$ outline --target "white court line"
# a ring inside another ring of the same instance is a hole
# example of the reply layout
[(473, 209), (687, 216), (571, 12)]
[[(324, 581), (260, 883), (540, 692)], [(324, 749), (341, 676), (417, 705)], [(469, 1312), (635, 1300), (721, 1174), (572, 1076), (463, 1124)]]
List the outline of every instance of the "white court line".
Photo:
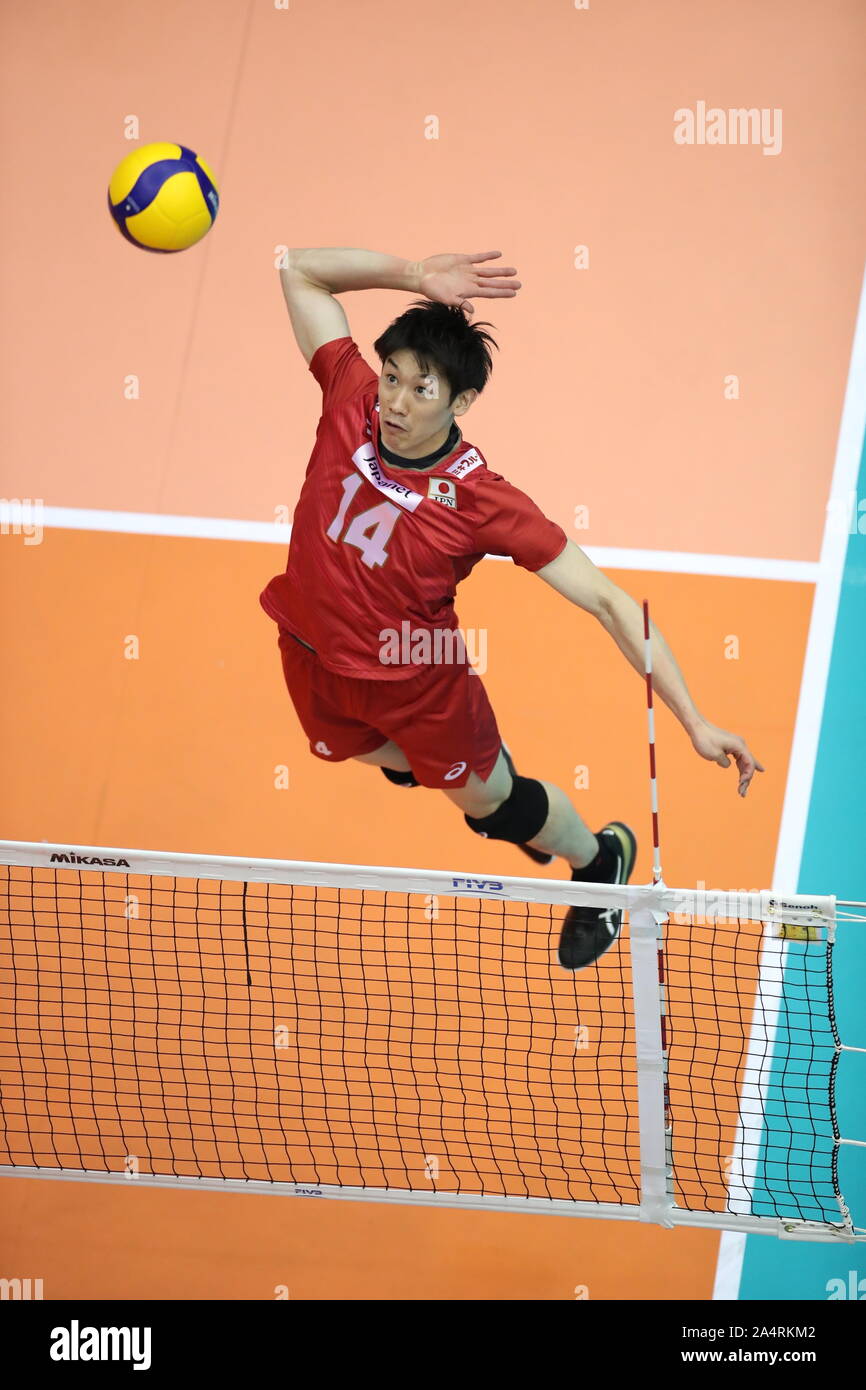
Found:
[[(773, 877), (773, 889), (779, 893), (795, 892), (798, 883), (848, 541), (850, 501), (856, 490), (859, 464), (866, 428), (866, 279), (864, 275), (852, 351), (803, 670)], [(738, 1234), (722, 1233), (713, 1296), (716, 1300), (736, 1300), (739, 1296), (746, 1237)], [(760, 1038), (771, 1045), (778, 1017), (765, 1011), (759, 1027), (751, 1035), (742, 1092), (754, 1100), (757, 1093), (762, 1112), (766, 1087), (760, 1084)], [(758, 1135), (755, 1140), (755, 1160), (742, 1164), (743, 1187), (751, 1191), (757, 1164)], [(740, 1115), (734, 1147), (735, 1158), (742, 1160), (746, 1128)]]
[[(13, 499), (4, 505), (3, 517), (5, 529), (11, 529), (18, 515), (18, 524), (31, 524), (38, 520), (44, 528), (66, 529), (269, 543), (287, 546), (292, 532), (290, 524), (236, 519), (170, 515), (46, 506), (28, 501), (17, 503)], [(586, 553), (601, 568), (815, 583), (819, 572), (818, 562), (757, 557), (643, 549), (585, 546)], [(502, 556), (488, 556), (487, 559), (510, 559)]]

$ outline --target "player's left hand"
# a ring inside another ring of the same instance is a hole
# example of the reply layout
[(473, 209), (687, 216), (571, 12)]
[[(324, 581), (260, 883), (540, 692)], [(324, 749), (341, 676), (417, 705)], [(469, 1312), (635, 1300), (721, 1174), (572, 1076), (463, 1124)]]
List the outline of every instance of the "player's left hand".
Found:
[(742, 738), (703, 721), (690, 735), (694, 747), (701, 756), (724, 767), (730, 766), (731, 758), (735, 760), (739, 774), (738, 792), (741, 796), (745, 796), (755, 771), (765, 771), (763, 765), (755, 758)]
[(449, 253), (429, 257), (420, 262), (418, 280), (419, 290), (429, 299), (452, 306), (460, 306), (468, 316), (475, 311), (470, 299), (479, 297), (490, 298), (514, 297), (521, 286), (516, 269), (509, 266), (487, 266), (479, 263), (501, 257), (501, 251), (489, 251), (484, 253), (461, 254)]

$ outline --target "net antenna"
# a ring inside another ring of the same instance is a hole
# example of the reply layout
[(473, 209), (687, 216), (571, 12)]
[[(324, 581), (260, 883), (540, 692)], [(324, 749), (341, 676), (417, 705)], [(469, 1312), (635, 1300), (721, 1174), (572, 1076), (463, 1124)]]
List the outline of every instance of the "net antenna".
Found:
[(653, 884), (663, 883), (660, 855), (657, 779), (656, 770), (652, 653), (651, 632), (648, 600), (643, 600), (645, 671), (648, 721), (649, 756), (653, 846)]
[[(671, 1037), (663, 928), (668, 920), (668, 912), (648, 903), (630, 913), (630, 949), (632, 966), (638, 1066), (637, 1084), (640, 1137), (641, 1202), (647, 1218), (671, 1227), (675, 1208), (673, 1134), (670, 1076), (670, 1051)], [(653, 851), (653, 888), (664, 888), (660, 856), (653, 692), (651, 635), (648, 600), (643, 600), (645, 673), (647, 700)]]

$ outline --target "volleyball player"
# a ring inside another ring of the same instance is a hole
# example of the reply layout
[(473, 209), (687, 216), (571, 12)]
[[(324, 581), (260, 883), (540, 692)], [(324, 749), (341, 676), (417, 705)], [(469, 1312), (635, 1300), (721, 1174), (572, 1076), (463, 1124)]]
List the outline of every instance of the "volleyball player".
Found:
[[(280, 280), (297, 342), (323, 394), (321, 419), (294, 516), (287, 570), (270, 581), (260, 600), (277, 624), (285, 682), (313, 754), (327, 763), (353, 758), (379, 766), (393, 784), (442, 789), (475, 833), (518, 845), (538, 863), (563, 856), (574, 880), (627, 883), (636, 857), (635, 835), (623, 822), (611, 821), (593, 835), (562, 790), (550, 783), (518, 774), (502, 741), (482, 680), (467, 662), (454, 605), (456, 586), (485, 554), (506, 555), (602, 623), (632, 666), (643, 672), (643, 620), (639, 605), (597, 568), (580, 548), (521, 491), (489, 468), (479, 448), (465, 439), (459, 424), (485, 386), (492, 370), (491, 337), (471, 320), (474, 298), (513, 298), (521, 287), (514, 268), (491, 265), (501, 252), (438, 255), (416, 263), (364, 250), (326, 248), (290, 251)], [(735, 760), (743, 796), (760, 765), (741, 738), (714, 726), (699, 714), (662, 634), (653, 628), (654, 687), (683, 725), (698, 754), (725, 767)], [(378, 374), (365, 362), (352, 338), (338, 293), (381, 287), (421, 295), (373, 344), (382, 366)], [(588, 965), (612, 945), (620, 931), (622, 912), (571, 907), (562, 925), (558, 960), (569, 971)]]

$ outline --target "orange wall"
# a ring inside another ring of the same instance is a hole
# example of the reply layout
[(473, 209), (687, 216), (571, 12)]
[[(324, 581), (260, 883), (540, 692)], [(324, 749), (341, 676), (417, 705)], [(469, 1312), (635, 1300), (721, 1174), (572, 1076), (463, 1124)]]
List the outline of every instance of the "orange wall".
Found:
[[(293, 0), (289, 10), (225, 0), (140, 5), (131, 0), (51, 0), (6, 14), (3, 57), (5, 188), (15, 187), (16, 215), (4, 218), (3, 496), (39, 496), (52, 505), (267, 519), (294, 499), (310, 451), (319, 395), (293, 344), (274, 266), (280, 246), (357, 245), (417, 259), (440, 251), (501, 249), (526, 286), (516, 301), (479, 303), (475, 318), (495, 322), (501, 349), (489, 389), (465, 419), (466, 438), (567, 527), (578, 504), (590, 507), (589, 543), (817, 559), (861, 273), (866, 205), (861, 57), (866, 45), (866, 13), (860, 4), (737, 0), (710, 8), (676, 0), (574, 8), (565, 1), (442, 0), (432, 14), (389, 0), (363, 5)], [(197, 249), (171, 258), (135, 252), (112, 227), (104, 204), (109, 173), (129, 148), (122, 122), (134, 114), (143, 140), (180, 139), (204, 155), (218, 178), (223, 203), (215, 230)], [(783, 146), (777, 157), (754, 147), (675, 145), (673, 112), (697, 103), (783, 109)], [(364, 353), (406, 298), (383, 291), (344, 297), (353, 330)], [(590, 269), (573, 270), (574, 246), (589, 246)], [(724, 400), (724, 377), (740, 376), (740, 400)], [(140, 377), (140, 400), (123, 400), (127, 375)], [(439, 118), (439, 139), (424, 138), (429, 115)]]

